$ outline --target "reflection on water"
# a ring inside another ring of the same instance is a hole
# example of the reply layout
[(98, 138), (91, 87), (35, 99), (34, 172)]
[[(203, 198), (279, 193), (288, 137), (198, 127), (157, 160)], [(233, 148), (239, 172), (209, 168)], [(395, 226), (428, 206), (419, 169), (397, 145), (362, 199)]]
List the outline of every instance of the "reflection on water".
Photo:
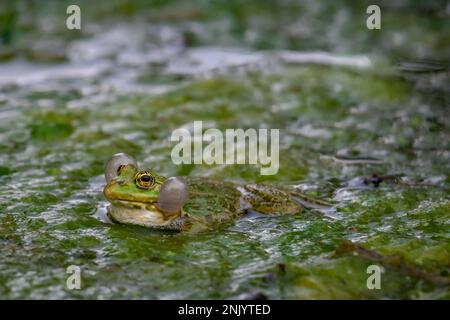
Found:
[(111, 224), (113, 223), (110, 218), (109, 219), (107, 212), (108, 212), (108, 208), (107, 210), (108, 204), (103, 202), (101, 204), (97, 205), (93, 216), (102, 223)]

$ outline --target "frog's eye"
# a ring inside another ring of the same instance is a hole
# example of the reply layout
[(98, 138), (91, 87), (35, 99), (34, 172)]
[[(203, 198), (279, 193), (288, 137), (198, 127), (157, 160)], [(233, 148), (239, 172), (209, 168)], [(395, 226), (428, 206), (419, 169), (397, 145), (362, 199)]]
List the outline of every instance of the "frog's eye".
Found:
[(119, 175), (122, 168), (127, 165), (131, 164), (137, 168), (137, 163), (135, 159), (128, 155), (124, 153), (118, 153), (114, 155), (113, 155), (110, 160), (106, 163), (105, 168), (105, 177), (108, 184), (111, 180)]
[(155, 177), (150, 173), (145, 171), (143, 172), (138, 172), (135, 177), (135, 183), (138, 188), (147, 190), (151, 188), (155, 185)]

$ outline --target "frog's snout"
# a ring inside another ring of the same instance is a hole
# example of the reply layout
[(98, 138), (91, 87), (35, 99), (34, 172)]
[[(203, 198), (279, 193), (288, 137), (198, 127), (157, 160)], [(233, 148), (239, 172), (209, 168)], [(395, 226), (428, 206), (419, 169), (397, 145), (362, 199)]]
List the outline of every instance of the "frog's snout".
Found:
[(158, 200), (155, 205), (157, 208), (163, 212), (170, 213), (178, 213), (182, 208), (184, 204), (188, 198), (188, 190), (187, 185), (183, 179), (178, 177), (169, 178), (161, 185)]

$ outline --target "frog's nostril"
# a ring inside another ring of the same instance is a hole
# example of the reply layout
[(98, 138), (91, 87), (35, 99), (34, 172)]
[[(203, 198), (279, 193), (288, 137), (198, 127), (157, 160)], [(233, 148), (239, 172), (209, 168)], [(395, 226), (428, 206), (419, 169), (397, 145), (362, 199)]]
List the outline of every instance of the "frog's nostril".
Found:
[(181, 178), (173, 177), (166, 180), (163, 184), (160, 189), (160, 193), (156, 207), (160, 210), (164, 212), (171, 213), (175, 213), (179, 212), (186, 201), (188, 197), (188, 189), (186, 183)]

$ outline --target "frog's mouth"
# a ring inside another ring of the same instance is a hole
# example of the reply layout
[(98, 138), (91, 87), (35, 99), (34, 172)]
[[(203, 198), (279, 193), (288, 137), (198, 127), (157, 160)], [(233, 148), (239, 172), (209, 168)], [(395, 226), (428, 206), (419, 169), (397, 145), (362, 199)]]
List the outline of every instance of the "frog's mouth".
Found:
[(169, 214), (161, 211), (153, 204), (149, 204), (117, 200), (112, 202), (108, 209), (108, 216), (114, 221), (120, 223), (134, 225), (138, 225), (151, 228), (171, 230), (181, 230), (183, 224), (182, 209), (177, 213)]
[(121, 187), (119, 182), (113, 181), (104, 188), (103, 192), (106, 198), (112, 203), (120, 203), (129, 207), (134, 207), (136, 206), (141, 207), (144, 205), (156, 203), (158, 200), (158, 194), (155, 192), (135, 192), (137, 191), (129, 187), (129, 189)]
[(115, 183), (108, 184), (104, 190), (105, 197), (111, 202), (108, 212), (112, 219), (122, 223), (140, 225), (149, 227), (169, 229), (178, 229), (182, 215), (182, 208), (187, 199), (188, 194), (186, 184), (179, 178), (169, 178), (160, 186), (159, 195), (152, 193), (140, 193), (114, 192)]

